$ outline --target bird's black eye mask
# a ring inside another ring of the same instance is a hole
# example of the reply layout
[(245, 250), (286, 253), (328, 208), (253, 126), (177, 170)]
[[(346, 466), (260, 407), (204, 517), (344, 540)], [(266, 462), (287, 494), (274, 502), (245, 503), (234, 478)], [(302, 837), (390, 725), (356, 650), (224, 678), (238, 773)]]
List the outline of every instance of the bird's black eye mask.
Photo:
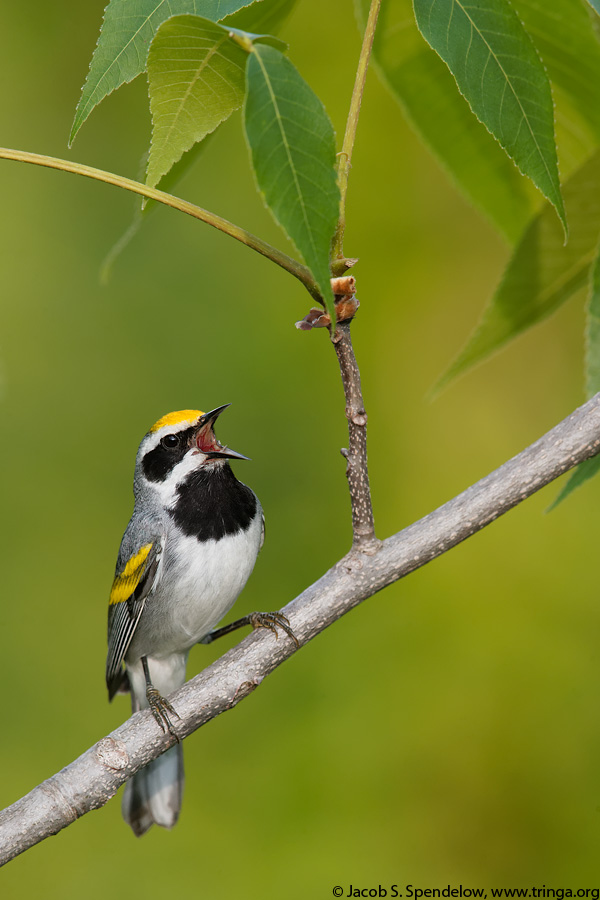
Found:
[(195, 444), (194, 437), (197, 431), (197, 424), (187, 429), (173, 433), (169, 433), (163, 436), (157, 446), (143, 457), (142, 466), (145, 477), (152, 482), (161, 482), (165, 480), (173, 469), (185, 456), (191, 447)]

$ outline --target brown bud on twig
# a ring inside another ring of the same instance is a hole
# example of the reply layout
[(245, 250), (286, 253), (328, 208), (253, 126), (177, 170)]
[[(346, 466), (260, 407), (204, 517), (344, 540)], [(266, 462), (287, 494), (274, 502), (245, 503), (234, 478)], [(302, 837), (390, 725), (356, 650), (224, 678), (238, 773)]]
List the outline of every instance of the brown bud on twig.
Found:
[[(331, 327), (331, 318), (329, 314), (323, 310), (313, 307), (303, 319), (295, 323), (296, 329), (308, 331), (314, 328)], [(350, 295), (346, 295), (336, 299), (335, 305), (337, 322), (342, 322), (351, 320), (354, 316), (360, 304), (358, 299), (354, 296)]]
[[(331, 279), (331, 285), (335, 300), (336, 316), (336, 322), (348, 321), (353, 318), (360, 304), (355, 296), (356, 282), (354, 276), (342, 276)], [(316, 328), (331, 326), (331, 317), (327, 311), (313, 307), (304, 318), (295, 324), (298, 329), (307, 331)]]
[(331, 278), (331, 287), (333, 292), (336, 297), (340, 297), (346, 295), (354, 295), (356, 288), (356, 280), (354, 276), (347, 275), (341, 277)]
[(342, 322), (351, 320), (355, 315), (360, 304), (359, 300), (354, 295), (346, 295), (337, 300), (335, 304), (337, 322)]
[(311, 308), (305, 317), (301, 320), (296, 322), (295, 326), (297, 329), (306, 331), (321, 327), (328, 327), (331, 323), (330, 315), (323, 310), (318, 308)]

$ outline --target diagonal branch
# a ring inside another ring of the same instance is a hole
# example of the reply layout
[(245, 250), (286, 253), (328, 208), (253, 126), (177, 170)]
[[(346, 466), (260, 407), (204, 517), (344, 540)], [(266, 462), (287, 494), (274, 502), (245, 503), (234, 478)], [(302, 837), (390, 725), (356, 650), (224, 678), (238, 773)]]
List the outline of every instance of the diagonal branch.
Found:
[[(600, 451), (600, 392), (531, 446), (428, 516), (382, 542), (376, 553), (368, 554), (354, 548), (317, 581), (284, 608), (301, 645), (306, 643), (360, 602), (452, 548), (565, 472)], [(159, 732), (150, 711), (138, 713), (58, 773), (31, 791), (28, 795), (0, 813), (0, 865), (109, 800), (128, 777), (167, 748), (172, 738)], [(172, 698), (181, 718), (179, 731), (183, 738), (219, 714), (233, 707), (296, 650), (292, 641), (262, 631), (255, 632), (180, 689)]]

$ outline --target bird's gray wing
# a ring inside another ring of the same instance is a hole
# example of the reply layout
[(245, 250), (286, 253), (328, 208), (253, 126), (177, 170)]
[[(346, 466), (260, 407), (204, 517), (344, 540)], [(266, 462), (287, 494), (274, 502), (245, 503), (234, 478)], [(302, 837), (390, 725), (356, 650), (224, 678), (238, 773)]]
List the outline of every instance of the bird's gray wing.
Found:
[(161, 538), (157, 538), (142, 545), (129, 554), (120, 553), (115, 577), (109, 599), (108, 624), (108, 652), (106, 666), (106, 681), (110, 700), (114, 696), (122, 685), (125, 675), (122, 665), (126, 653), (144, 608), (146, 600), (155, 583), (163, 545)]

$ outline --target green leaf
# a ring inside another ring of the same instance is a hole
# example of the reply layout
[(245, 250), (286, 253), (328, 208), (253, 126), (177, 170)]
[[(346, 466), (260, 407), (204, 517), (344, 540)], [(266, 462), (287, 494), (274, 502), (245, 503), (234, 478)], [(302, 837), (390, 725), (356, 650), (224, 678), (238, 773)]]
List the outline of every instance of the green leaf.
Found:
[(598, 87), (600, 83), (600, 44), (592, 28), (589, 11), (580, 0), (554, 0), (550, 3), (541, 3), (537, 0), (512, 0), (512, 4), (528, 32), (534, 40), (552, 83), (560, 87), (571, 103), (573, 107), (590, 126), (596, 139), (600, 138), (600, 104), (598, 100)]
[(566, 232), (566, 219), (560, 189), (554, 132), (552, 95), (545, 70), (527, 33), (507, 0), (481, 0), (468, 4), (463, 0), (413, 0), (417, 23), (424, 37), (448, 66), (475, 115), (483, 122), (523, 173), (528, 176), (555, 208)]
[(591, 268), (590, 291), (587, 310), (586, 333), (586, 390), (588, 398), (600, 391), (600, 248), (598, 248), (594, 262)]
[(283, 50), (287, 46), (275, 37), (249, 34), (196, 16), (178, 16), (168, 20), (160, 26), (150, 48), (147, 65), (153, 129), (146, 181), (148, 185), (155, 186), (187, 150), (214, 130), (237, 109), (242, 106), (245, 93), (245, 75), (247, 56), (254, 42), (265, 42)]
[(589, 5), (599, 14), (600, 14), (600, 0), (588, 0)]
[(550, 4), (541, 4), (536, 0), (512, 0), (515, 10), (534, 40), (551, 80), (555, 107), (555, 132), (562, 179), (566, 180), (595, 150), (600, 138), (600, 105), (597, 101), (597, 86), (600, 82), (600, 43), (594, 27), (594, 15), (581, 0), (555, 0)]
[(574, 469), (566, 483), (546, 512), (549, 512), (553, 510), (575, 490), (597, 474), (600, 469), (600, 455), (596, 455), (580, 464)]
[[(487, 215), (501, 232), (512, 242), (520, 236), (532, 213), (534, 191), (486, 128), (472, 113), (467, 102), (457, 89), (456, 83), (447, 67), (421, 36), (416, 26), (411, 0), (383, 0), (373, 49), (375, 68), (400, 104), (409, 121), (470, 201)], [(356, 0), (359, 22), (364, 29), (371, 0)]]
[[(600, 248), (598, 248), (591, 268), (590, 279), (590, 292), (587, 310), (586, 333), (586, 391), (589, 399), (600, 390)], [(596, 455), (580, 464), (574, 469), (566, 483), (550, 507), (548, 511), (552, 510), (575, 490), (600, 471), (600, 455)]]
[(254, 3), (250, 6), (245, 7), (221, 20), (221, 24), (229, 28), (235, 28), (244, 31), (265, 34), (272, 34), (277, 33), (282, 24), (288, 17), (296, 4), (297, 0), (262, 0), (262, 2)]
[(586, 283), (596, 251), (600, 229), (600, 150), (564, 184), (565, 203), (569, 214), (571, 233), (569, 243), (564, 245), (562, 232), (551, 207), (548, 203), (531, 222), (514, 252), (496, 292), (485, 312), (479, 326), (459, 356), (437, 385), (438, 389), (460, 374), (487, 357), (523, 331), (547, 317)]
[(211, 132), (235, 110), (241, 107), (244, 98), (247, 52), (227, 29), (206, 19), (193, 16), (178, 16), (170, 19), (160, 26), (150, 49), (147, 67), (153, 129), (146, 181), (148, 185), (155, 186), (160, 179), (187, 150)]
[(148, 51), (155, 33), (163, 22), (174, 15), (191, 14), (217, 21), (252, 3), (254, 0), (110, 0), (105, 10), (103, 22), (88, 74), (76, 112), (69, 140), (70, 146), (78, 131), (93, 109), (102, 99), (123, 84), (129, 82), (145, 70)]
[(258, 187), (273, 215), (295, 245), (313, 274), (334, 323), (335, 319), (334, 301), (330, 285), (329, 255), (331, 242), (339, 214), (339, 196), (335, 168), (336, 151), (333, 127), (321, 102), (288, 59), (272, 47), (256, 44), (249, 56), (247, 67), (247, 94), (244, 111), (246, 135)]
[(553, 95), (555, 103), (555, 124), (558, 153), (562, 179), (563, 183), (590, 157), (597, 147), (599, 142), (595, 136), (589, 122), (584, 119), (573, 105), (569, 96), (559, 86), (553, 84)]
[[(289, 15), (297, 0), (262, 0), (245, 7), (222, 20), (221, 24), (229, 29), (259, 32), (275, 32)], [(108, 252), (101, 267), (100, 278), (102, 283), (107, 283), (112, 275), (112, 269), (117, 259), (137, 234), (148, 214), (160, 205), (152, 200), (141, 202), (136, 199), (132, 218), (130, 224)], [(157, 185), (162, 190), (171, 192), (192, 166), (210, 139), (212, 134), (208, 134), (201, 143), (197, 143), (175, 163), (165, 176), (161, 178)], [(138, 180), (144, 180), (148, 162), (148, 152), (144, 158)], [(269, 40), (262, 35), (258, 40)]]

